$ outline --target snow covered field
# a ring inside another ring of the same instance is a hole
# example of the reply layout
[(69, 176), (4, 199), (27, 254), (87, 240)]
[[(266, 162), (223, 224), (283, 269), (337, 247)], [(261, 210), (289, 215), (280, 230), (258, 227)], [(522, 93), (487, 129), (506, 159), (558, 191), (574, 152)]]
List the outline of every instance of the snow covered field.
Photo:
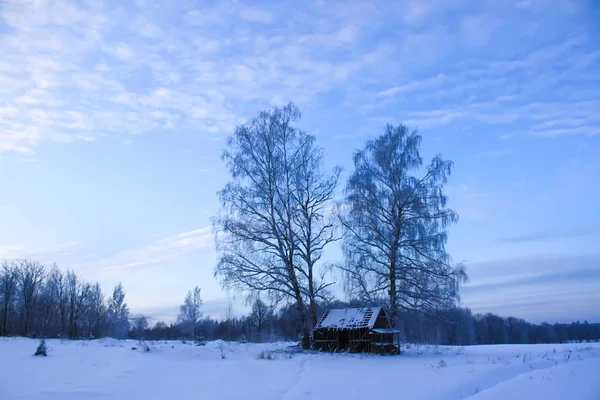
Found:
[[(306, 399), (466, 399), (600, 399), (600, 344), (522, 345), (477, 346), (465, 347), (408, 346), (400, 356), (383, 356), (351, 354), (292, 353), (289, 343), (263, 344), (250, 344), (211, 342), (202, 347), (174, 342), (151, 343), (151, 352), (144, 352), (135, 341), (119, 341), (112, 339), (89, 341), (48, 340), (49, 357), (32, 357), (38, 341), (24, 338), (0, 338), (0, 399), (68, 400), (73, 399)], [(274, 359), (259, 359), (263, 351)]]

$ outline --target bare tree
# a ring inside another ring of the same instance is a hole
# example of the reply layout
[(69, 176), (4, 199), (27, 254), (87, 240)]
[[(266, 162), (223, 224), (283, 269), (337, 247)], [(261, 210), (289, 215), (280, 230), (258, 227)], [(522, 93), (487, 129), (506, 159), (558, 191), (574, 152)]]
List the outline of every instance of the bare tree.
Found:
[(129, 330), (129, 310), (126, 303), (124, 302), (125, 294), (121, 282), (115, 286), (111, 297), (108, 299), (108, 316), (111, 334), (118, 338), (126, 338)]
[(59, 333), (66, 336), (68, 333), (68, 307), (67, 284), (65, 274), (54, 264), (50, 273), (49, 273), (46, 285), (50, 294), (51, 300), (54, 304), (56, 311), (56, 318), (60, 318), (60, 324)]
[(83, 282), (79, 279), (74, 271), (68, 271), (66, 277), (67, 290), (68, 308), (68, 334), (70, 338), (74, 338), (78, 337), (78, 332), (81, 322), (80, 320), (83, 313), (85, 312), (88, 305), (86, 301), (88, 298), (91, 291), (91, 286), (88, 282)]
[(99, 283), (95, 283), (91, 288), (88, 298), (87, 318), (88, 320), (87, 325), (89, 330), (88, 334), (94, 337), (101, 337), (105, 332), (107, 316), (107, 308), (104, 302), (104, 297)]
[(229, 299), (228, 301), (225, 312), (225, 320), (227, 328), (227, 340), (231, 340), (233, 339), (232, 332), (232, 326), (234, 322), (233, 307), (233, 302)]
[(180, 310), (178, 315), (177, 322), (182, 325), (183, 329), (192, 334), (193, 338), (197, 339), (199, 333), (198, 330), (198, 324), (202, 315), (200, 309), (202, 305), (201, 290), (197, 285), (193, 290), (188, 292), (184, 300), (184, 304), (180, 306)]
[(264, 337), (264, 333), (265, 327), (273, 317), (273, 309), (265, 304), (258, 296), (255, 300), (252, 306), (251, 312), (248, 318), (250, 325), (255, 329), (256, 333), (256, 341), (263, 341)]
[(17, 272), (15, 266), (4, 261), (2, 265), (2, 270), (0, 270), (0, 293), (2, 301), (2, 329), (0, 333), (3, 335), (8, 335), (8, 327), (10, 308), (17, 290)]
[(40, 287), (45, 276), (45, 267), (39, 262), (26, 259), (17, 261), (17, 273), (18, 285), (22, 309), (22, 315), (23, 323), (22, 334), (26, 336), (30, 334), (30, 326), (33, 320), (32, 315), (39, 291)]
[(354, 156), (354, 171), (347, 181), (346, 198), (347, 215), (341, 219), (346, 232), (344, 241), (346, 288), (349, 292), (375, 303), (387, 298), (385, 302), (394, 323), (399, 309), (428, 311), (454, 304), (458, 296), (459, 284), (468, 278), (462, 265), (451, 266), (451, 259), (445, 249), (448, 225), (457, 222), (458, 216), (453, 210), (446, 208), (447, 197), (443, 194), (443, 187), (451, 171), (452, 162), (443, 160), (439, 155), (434, 157), (420, 178), (414, 175), (422, 169), (423, 161), (419, 153), (421, 136), (402, 125), (397, 126), (387, 125), (384, 134), (374, 140), (368, 141), (364, 149), (356, 152)]
[(296, 165), (295, 185), (292, 195), (298, 211), (295, 215), (294, 221), (297, 238), (297, 250), (298, 256), (302, 262), (298, 266), (298, 271), (308, 283), (308, 293), (311, 328), (317, 324), (317, 298), (325, 298), (326, 290), (332, 283), (326, 281), (325, 276), (326, 269), (321, 269), (318, 277), (316, 267), (326, 246), (340, 238), (335, 231), (335, 218), (332, 212), (333, 202), (342, 167), (336, 166), (331, 175), (327, 176), (323, 170), (324, 156), (324, 150), (315, 146), (315, 137), (310, 135), (302, 135)]
[[(295, 301), (301, 320), (304, 347), (310, 347), (310, 337), (305, 305), (306, 300), (309, 296), (309, 275), (306, 266), (306, 258), (314, 266), (319, 249), (302, 253), (300, 240), (305, 236), (312, 250), (316, 234), (312, 232), (307, 236), (300, 228), (308, 226), (303, 221), (299, 198), (303, 200), (308, 214), (314, 211), (314, 217), (310, 221), (317, 221), (322, 209), (319, 196), (323, 194), (312, 186), (307, 196), (298, 196), (297, 189), (305, 183), (301, 179), (306, 176), (301, 169), (314, 144), (311, 136), (292, 126), (300, 117), (300, 111), (291, 103), (283, 108), (260, 112), (258, 116), (247, 123), (236, 128), (233, 136), (228, 139), (228, 149), (222, 154), (233, 180), (218, 194), (224, 211), (213, 220), (217, 238), (219, 260), (215, 274), (221, 278), (225, 288), (248, 292), (252, 295), (265, 291), (275, 302), (286, 299)], [(309, 185), (316, 185), (313, 180), (318, 174), (308, 179)], [(314, 299), (316, 291), (313, 286), (312, 294)]]
[(135, 316), (137, 317), (132, 318), (133, 322), (133, 329), (135, 336), (138, 340), (143, 340), (145, 335), (145, 331), (148, 329), (149, 325), (148, 319), (146, 316), (142, 315)]

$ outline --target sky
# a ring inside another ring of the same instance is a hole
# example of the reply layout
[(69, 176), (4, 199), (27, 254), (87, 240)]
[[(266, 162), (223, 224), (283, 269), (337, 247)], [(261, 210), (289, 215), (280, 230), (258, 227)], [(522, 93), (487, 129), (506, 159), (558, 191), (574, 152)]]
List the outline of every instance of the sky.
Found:
[[(326, 150), (326, 168), (344, 167), (343, 181), (352, 169), (352, 153), (383, 131), (384, 123), (403, 123), (423, 135), (422, 154), (426, 160), (439, 153), (456, 164), (445, 190), (461, 221), (450, 229), (448, 249), (455, 262), (464, 262), (471, 280), (462, 290), (461, 305), (478, 312), (492, 312), (539, 321), (600, 320), (600, 5), (594, 0), (546, 1), (542, 0), (352, 1), (107, 1), (2, 1), (0, 8), (0, 259), (28, 257), (76, 271), (85, 279), (100, 282), (107, 295), (118, 281), (123, 283), (131, 311), (145, 313), (156, 319), (173, 319), (187, 291), (198, 285), (202, 288), (205, 315), (223, 316), (228, 302), (233, 300), (238, 314), (245, 310), (239, 295), (224, 292), (213, 274), (217, 259), (210, 218), (220, 211), (216, 193), (230, 178), (220, 156), (233, 129), (263, 109), (295, 102), (303, 114), (299, 127), (317, 136), (317, 144)], [(336, 243), (325, 254), (330, 262), (342, 259)]]

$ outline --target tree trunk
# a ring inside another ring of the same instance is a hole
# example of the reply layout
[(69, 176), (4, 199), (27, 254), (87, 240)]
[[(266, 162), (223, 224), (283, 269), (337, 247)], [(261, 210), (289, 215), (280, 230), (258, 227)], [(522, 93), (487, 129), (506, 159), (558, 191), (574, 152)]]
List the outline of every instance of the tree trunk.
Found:
[[(302, 347), (305, 349), (309, 349), (311, 346), (310, 337), (310, 333), (308, 327), (308, 322), (306, 317), (306, 313), (303, 300), (302, 295), (297, 277), (295, 276), (295, 272), (294, 267), (291, 261), (289, 267), (290, 278), (293, 287), (294, 293), (296, 300), (297, 308), (300, 316), (302, 327)], [(289, 260), (293, 259), (291, 256)]]
[(309, 264), (308, 276), (309, 274), (309, 292), (310, 302), (309, 306), (310, 310), (310, 329), (314, 329), (317, 323), (317, 306), (315, 298), (314, 288), (313, 273), (313, 266)]
[[(5, 301), (3, 313), (2, 334), (6, 336), (8, 334), (7, 330), (8, 314), (8, 301)], [(8, 298), (4, 299), (7, 300), (8, 300)]]
[(316, 327), (317, 323), (317, 304), (314, 298), (310, 298), (310, 310), (311, 324), (310, 328), (313, 329)]
[(391, 326), (395, 328), (397, 313), (397, 309), (396, 298), (397, 294), (396, 279), (396, 269), (395, 260), (392, 260), (390, 267), (390, 277), (389, 275), (390, 282), (389, 295), (390, 309), (390, 313), (389, 317)]
[(29, 306), (27, 301), (24, 301), (24, 321), (23, 336), (27, 337), (28, 336), (29, 326)]
[(304, 307), (304, 303), (301, 296), (299, 296), (297, 302), (297, 308), (299, 312), (302, 326), (302, 346), (304, 349), (308, 349), (311, 347), (310, 338), (310, 334), (309, 330), (305, 311)]

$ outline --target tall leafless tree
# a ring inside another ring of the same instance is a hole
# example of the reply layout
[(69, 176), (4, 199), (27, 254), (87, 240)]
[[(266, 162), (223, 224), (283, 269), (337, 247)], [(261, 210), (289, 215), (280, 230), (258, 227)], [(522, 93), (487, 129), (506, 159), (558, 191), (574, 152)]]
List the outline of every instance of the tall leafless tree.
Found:
[(255, 332), (254, 340), (259, 341), (263, 341), (265, 338), (265, 328), (273, 317), (273, 308), (264, 303), (258, 296), (253, 302), (250, 315), (248, 317), (248, 322)]
[(0, 333), (4, 335), (8, 335), (8, 327), (10, 308), (16, 294), (17, 286), (17, 271), (14, 265), (6, 261), (2, 262), (2, 268), (0, 271), (0, 293), (2, 301), (2, 329)]
[(440, 307), (452, 305), (458, 297), (459, 284), (468, 278), (462, 265), (453, 265), (445, 247), (448, 225), (457, 222), (458, 216), (454, 211), (446, 207), (447, 198), (443, 192), (443, 188), (451, 171), (452, 162), (443, 160), (438, 154), (422, 171), (423, 161), (419, 153), (421, 136), (402, 125), (397, 126), (387, 125), (383, 134), (376, 139), (368, 141), (364, 149), (356, 152), (354, 156), (354, 171), (347, 181), (345, 206), (347, 213), (342, 219), (345, 235), (344, 241), (346, 285), (348, 291), (374, 303), (387, 299), (384, 303), (388, 308), (391, 319), (394, 323), (399, 309), (409, 310), (432, 311)]
[(88, 334), (94, 337), (100, 337), (106, 332), (107, 322), (107, 308), (104, 300), (104, 296), (99, 283), (96, 282), (90, 289), (87, 301), (88, 306), (87, 307), (86, 319), (87, 319)]
[(78, 337), (78, 330), (80, 327), (82, 314), (88, 309), (88, 300), (91, 289), (91, 285), (88, 283), (80, 280), (74, 271), (68, 271), (66, 277), (67, 290), (68, 308), (68, 334), (70, 338), (74, 338)]
[[(306, 174), (302, 170), (303, 162), (311, 158), (320, 162), (319, 154), (313, 154), (314, 139), (294, 126), (300, 117), (300, 111), (291, 103), (283, 108), (260, 112), (258, 116), (247, 123), (237, 127), (232, 137), (228, 138), (228, 149), (222, 154), (233, 180), (219, 194), (223, 212), (214, 219), (219, 255), (219, 261), (215, 272), (225, 287), (254, 294), (266, 291), (275, 301), (289, 299), (295, 302), (302, 322), (303, 346), (310, 347), (310, 335), (305, 303), (310, 296), (307, 260), (314, 266), (320, 251), (319, 246), (328, 238), (329, 228), (324, 228), (325, 233), (315, 241), (316, 236), (323, 227), (318, 219), (328, 196), (324, 191), (315, 189), (317, 173), (306, 180)], [(306, 228), (302, 214), (302, 205), (299, 200), (304, 201), (305, 211), (315, 230), (307, 235), (300, 227)], [(307, 195), (298, 195), (298, 189), (307, 182), (312, 185)], [(317, 290), (313, 286), (312, 295), (316, 297)], [(337, 178), (331, 181), (334, 186)]]
[(110, 325), (111, 334), (115, 337), (120, 338), (126, 338), (129, 330), (129, 310), (127, 305), (125, 302), (125, 293), (122, 284), (118, 283), (113, 290), (112, 296), (108, 300), (108, 322)]
[(66, 277), (62, 270), (60, 270), (55, 264), (48, 276), (46, 285), (55, 308), (56, 317), (60, 322), (60, 334), (64, 336), (68, 335), (68, 301)]
[(181, 325), (183, 329), (192, 334), (193, 339), (198, 339), (198, 324), (202, 315), (201, 310), (202, 303), (201, 294), (201, 290), (197, 285), (193, 290), (189, 291), (185, 297), (184, 304), (180, 306), (180, 310), (176, 321)]
[(292, 195), (298, 211), (295, 215), (294, 221), (297, 238), (297, 248), (298, 258), (302, 261), (296, 264), (299, 273), (308, 284), (307, 293), (309, 304), (311, 328), (317, 324), (317, 302), (319, 298), (325, 298), (326, 289), (332, 284), (325, 279), (325, 269), (317, 270), (317, 265), (326, 246), (340, 238), (336, 233), (335, 225), (336, 219), (332, 211), (335, 192), (338, 185), (341, 167), (336, 166), (331, 174), (327, 175), (323, 170), (324, 158), (324, 150), (315, 146), (315, 137), (310, 135), (303, 135), (301, 138), (300, 149), (296, 163), (295, 185)]
[(20, 300), (22, 303), (22, 316), (23, 324), (21, 333), (26, 336), (30, 334), (30, 325), (32, 321), (32, 316), (41, 285), (45, 276), (45, 267), (39, 262), (26, 259), (17, 261), (17, 269), (18, 285), (20, 296)]

